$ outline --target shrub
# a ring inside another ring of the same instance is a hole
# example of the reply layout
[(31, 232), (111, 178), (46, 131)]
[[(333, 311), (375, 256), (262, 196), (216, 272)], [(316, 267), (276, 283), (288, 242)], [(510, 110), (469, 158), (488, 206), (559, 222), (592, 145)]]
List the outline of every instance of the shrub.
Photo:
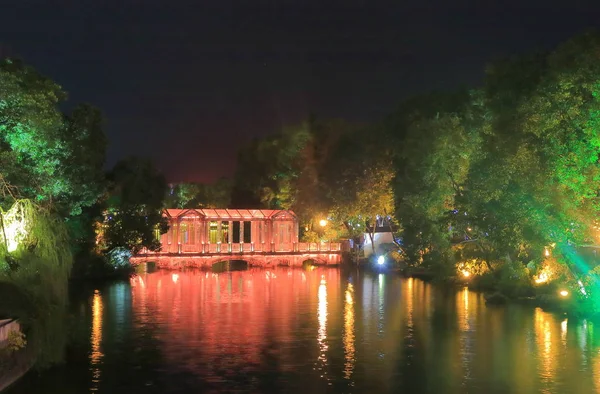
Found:
[(24, 333), (18, 330), (13, 330), (9, 332), (7, 339), (7, 344), (6, 348), (10, 353), (15, 352), (25, 347), (27, 343)]

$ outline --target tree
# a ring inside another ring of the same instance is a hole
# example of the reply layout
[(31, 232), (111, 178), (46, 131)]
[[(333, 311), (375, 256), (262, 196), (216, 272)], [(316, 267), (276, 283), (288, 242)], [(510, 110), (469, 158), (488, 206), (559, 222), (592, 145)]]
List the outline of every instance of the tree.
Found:
[(117, 247), (125, 247), (135, 254), (144, 248), (154, 251), (159, 250), (161, 245), (158, 236), (165, 233), (168, 229), (168, 225), (162, 214), (166, 192), (168, 186), (164, 177), (154, 166), (150, 160), (132, 157), (118, 162), (108, 176), (110, 183), (109, 196), (105, 216), (103, 236), (103, 242), (106, 250), (111, 250)]
[(416, 264), (424, 260), (426, 264), (444, 270), (452, 267), (453, 261), (451, 251), (452, 229), (448, 213), (455, 210), (457, 198), (464, 194), (464, 187), (473, 154), (477, 151), (479, 140), (477, 128), (471, 126), (473, 115), (470, 104), (471, 98), (462, 91), (452, 95), (436, 94), (407, 101), (399, 109), (384, 125), (396, 148), (393, 154), (395, 177), (393, 184), (395, 199), (396, 216), (403, 228), (402, 236), (404, 249), (410, 261)]
[(165, 208), (228, 208), (231, 204), (232, 180), (225, 178), (221, 178), (211, 184), (191, 183), (181, 183), (170, 186), (165, 202)]
[(391, 185), (394, 175), (391, 158), (391, 152), (388, 148), (388, 141), (383, 133), (383, 129), (378, 126), (360, 126), (346, 124), (344, 132), (338, 135), (332, 148), (327, 161), (323, 166), (321, 184), (327, 195), (330, 215), (334, 222), (343, 228), (348, 237), (357, 237), (367, 232), (372, 240), (378, 219), (384, 219), (391, 218), (394, 213), (394, 199)]
[(88, 242), (93, 239), (91, 228), (92, 218), (82, 210), (88, 211), (105, 192), (104, 167), (106, 152), (106, 140), (102, 127), (102, 117), (99, 110), (89, 105), (78, 105), (69, 116), (59, 112), (58, 103), (67, 97), (61, 87), (21, 62), (9, 59), (0, 63), (0, 145), (1, 178), (5, 193), (0, 194), (0, 205), (7, 209), (12, 203), (15, 194), (55, 211), (66, 220), (75, 245), (81, 242)]
[[(0, 62), (0, 117), (1, 159), (4, 181), (19, 188), (19, 192), (22, 197), (31, 198), (39, 202), (46, 202), (68, 191), (68, 185), (61, 179), (55, 177), (60, 171), (61, 165), (69, 154), (61, 142), (61, 133), (63, 129), (62, 116), (57, 107), (58, 102), (66, 97), (60, 86), (18, 61), (8, 59)], [(5, 203), (12, 204), (9, 198)]]
[(541, 256), (548, 244), (558, 244), (557, 251), (563, 262), (569, 263), (573, 255), (573, 246), (594, 238), (594, 220), (598, 214), (598, 195), (600, 176), (598, 162), (600, 143), (597, 131), (599, 107), (597, 75), (600, 71), (598, 60), (600, 41), (598, 35), (593, 33), (579, 36), (560, 46), (553, 52), (507, 61), (494, 65), (488, 72), (485, 89), (485, 103), (488, 113), (484, 127), (485, 135), (481, 158), (475, 166), (470, 179), (474, 205), (490, 244), (508, 261)]

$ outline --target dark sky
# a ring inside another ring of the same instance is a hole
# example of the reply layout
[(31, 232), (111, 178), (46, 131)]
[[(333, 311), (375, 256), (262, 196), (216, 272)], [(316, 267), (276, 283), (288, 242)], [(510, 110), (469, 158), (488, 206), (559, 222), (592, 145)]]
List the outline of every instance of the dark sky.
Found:
[(210, 181), (233, 172), (237, 147), (256, 136), (264, 135), (305, 118), (310, 112), (323, 117), (340, 117), (360, 121), (376, 121), (394, 109), (400, 100), (414, 94), (477, 84), (481, 79), (485, 63), (499, 56), (553, 46), (579, 32), (600, 25), (600, 0), (578, 1), (534, 0), (418, 0), (383, 2), (373, 1), (288, 1), (126, 0), (0, 0), (0, 55), (19, 56), (65, 87), (72, 102), (89, 102), (101, 108), (107, 120), (106, 131), (110, 139), (109, 166), (122, 157), (133, 154), (151, 156), (171, 181)]

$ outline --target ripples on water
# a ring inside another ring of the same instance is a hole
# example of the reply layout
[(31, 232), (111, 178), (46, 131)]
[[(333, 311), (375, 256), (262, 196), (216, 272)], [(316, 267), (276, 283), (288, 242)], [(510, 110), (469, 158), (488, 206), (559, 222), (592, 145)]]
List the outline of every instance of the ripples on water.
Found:
[(280, 268), (272, 270), (253, 270), (218, 274), (204, 271), (171, 272), (163, 271), (135, 277), (128, 283), (115, 283), (95, 290), (72, 301), (72, 330), (67, 364), (42, 374), (32, 373), (10, 390), (10, 394), (127, 393), (210, 393), (214, 392), (299, 393), (339, 392), (348, 393), (600, 393), (600, 332), (595, 332), (593, 322), (571, 320), (524, 306), (486, 307), (482, 295), (463, 289), (458, 291), (438, 288), (418, 280), (401, 278), (394, 275), (360, 273), (329, 269), (304, 270)]

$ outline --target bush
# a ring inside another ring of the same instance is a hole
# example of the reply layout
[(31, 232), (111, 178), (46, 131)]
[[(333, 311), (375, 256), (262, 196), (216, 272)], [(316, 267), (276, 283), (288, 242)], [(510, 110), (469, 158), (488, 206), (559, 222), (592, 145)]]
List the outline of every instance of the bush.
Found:
[(505, 304), (508, 300), (508, 298), (503, 294), (499, 292), (495, 292), (493, 293), (485, 296), (486, 302), (487, 304), (496, 305), (500, 305)]
[(25, 334), (18, 330), (13, 330), (9, 332), (7, 339), (7, 343), (6, 350), (12, 353), (17, 351), (25, 347), (27, 343), (25, 338)]
[(122, 247), (117, 247), (110, 251), (107, 255), (109, 263), (116, 269), (122, 269), (131, 267), (130, 258), (132, 257), (132, 253), (129, 249)]
[(497, 289), (503, 294), (511, 298), (525, 297), (534, 295), (534, 289), (531, 282), (529, 272), (525, 266), (520, 262), (516, 261), (517, 262), (507, 262), (501, 265), (495, 273), (497, 280)]

